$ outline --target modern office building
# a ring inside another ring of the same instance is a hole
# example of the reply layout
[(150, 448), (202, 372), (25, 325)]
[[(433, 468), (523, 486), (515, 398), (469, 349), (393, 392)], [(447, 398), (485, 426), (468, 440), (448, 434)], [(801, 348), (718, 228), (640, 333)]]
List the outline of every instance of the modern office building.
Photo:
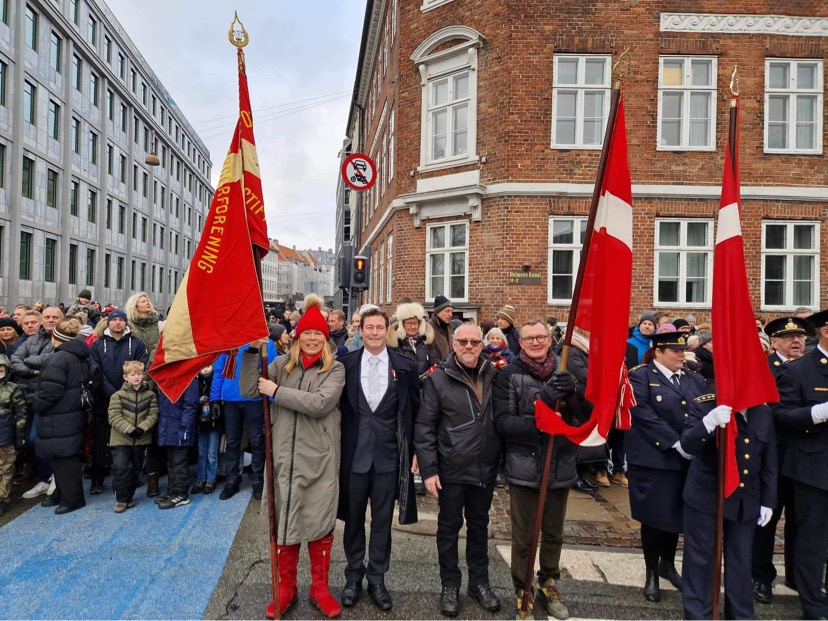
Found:
[[(103, 0), (0, 0), (0, 304), (72, 302), (79, 290), (90, 289), (96, 301), (121, 305), (133, 291), (147, 290), (158, 309), (167, 309), (197, 244), (212, 194), (210, 153)], [(146, 164), (149, 153), (158, 157), (156, 166)]]

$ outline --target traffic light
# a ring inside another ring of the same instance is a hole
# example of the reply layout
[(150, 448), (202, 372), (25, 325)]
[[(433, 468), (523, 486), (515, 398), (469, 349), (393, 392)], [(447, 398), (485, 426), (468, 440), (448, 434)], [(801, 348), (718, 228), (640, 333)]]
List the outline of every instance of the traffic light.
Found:
[(364, 290), (368, 288), (369, 260), (367, 256), (355, 256), (353, 260), (351, 274), (351, 288), (359, 290)]
[(350, 244), (342, 247), (342, 250), (338, 260), (338, 287), (343, 290), (348, 290), (351, 286), (351, 281), (352, 267), (354, 255), (354, 248)]

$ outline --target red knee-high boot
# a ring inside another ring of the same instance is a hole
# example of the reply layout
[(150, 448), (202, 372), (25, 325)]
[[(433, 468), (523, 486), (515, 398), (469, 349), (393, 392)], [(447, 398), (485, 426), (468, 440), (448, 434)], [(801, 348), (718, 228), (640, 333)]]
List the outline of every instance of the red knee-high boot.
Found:
[[(288, 546), (277, 545), (277, 549), (280, 581), (279, 593), (280, 605), (280, 619), (285, 613), (289, 607), (298, 601), (297, 578), (297, 571), (300, 548), (300, 544), (296, 544)], [(275, 619), (275, 602), (271, 601), (266, 610), (266, 617), (269, 619)]]
[(335, 598), (330, 594), (329, 587), (330, 555), (333, 542), (333, 534), (308, 543), (312, 580), (309, 594), (310, 602), (329, 618), (339, 617), (341, 613), (341, 607)]

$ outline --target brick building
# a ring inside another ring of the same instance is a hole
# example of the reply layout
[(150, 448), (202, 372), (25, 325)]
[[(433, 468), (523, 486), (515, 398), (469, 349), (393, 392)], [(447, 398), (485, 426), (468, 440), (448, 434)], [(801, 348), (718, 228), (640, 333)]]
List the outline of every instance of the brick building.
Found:
[[(791, 0), (780, 17), (779, 2), (736, 0), (728, 5), (734, 15), (717, 15), (723, 4), (706, 0), (692, 3), (693, 13), (674, 13), (688, 4), (663, 0), (616, 2), (529, 0), (368, 0), (345, 152), (367, 152), (377, 163), (379, 180), (372, 190), (339, 202), (349, 212), (347, 236), (341, 230), (338, 244), (349, 242), (371, 256), (371, 287), (359, 297), (391, 309), (405, 296), (430, 304), (436, 294), (447, 295), (465, 317), (490, 318), (503, 303), (515, 304), (520, 319), (551, 315), (566, 319), (609, 106), (612, 67), (624, 50), (630, 49), (618, 67), (623, 76), (634, 203), (634, 281), (632, 316), (653, 308), (710, 318), (714, 235), (726, 138), (730, 74), (738, 64), (741, 90), (742, 221), (751, 291), (757, 312), (769, 317), (798, 307), (823, 308), (828, 299), (821, 277), (828, 258), (821, 253), (828, 194), (824, 113), (825, 58), (828, 53), (828, 3)], [(533, 284), (509, 284), (515, 272), (535, 276)]]

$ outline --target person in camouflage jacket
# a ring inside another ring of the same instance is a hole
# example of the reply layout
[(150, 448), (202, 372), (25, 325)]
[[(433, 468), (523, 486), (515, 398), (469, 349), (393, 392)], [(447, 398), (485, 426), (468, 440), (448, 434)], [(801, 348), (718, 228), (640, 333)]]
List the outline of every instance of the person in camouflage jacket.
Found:
[(10, 380), (10, 362), (7, 356), (0, 354), (0, 515), (4, 514), (8, 506), (17, 448), (22, 448), (25, 441), (27, 420), (27, 407), (25, 398), (20, 388)]

